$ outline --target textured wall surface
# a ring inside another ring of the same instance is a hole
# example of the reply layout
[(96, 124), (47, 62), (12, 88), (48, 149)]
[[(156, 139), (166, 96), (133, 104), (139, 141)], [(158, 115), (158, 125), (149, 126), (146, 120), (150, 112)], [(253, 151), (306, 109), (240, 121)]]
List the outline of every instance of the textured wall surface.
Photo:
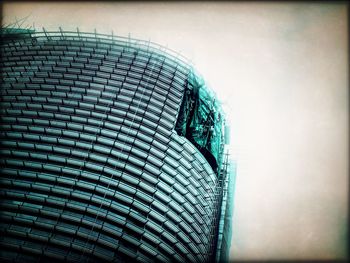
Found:
[(1, 64), (2, 71), (1, 158), (2, 173), (1, 184), (2, 209), (1, 232), (2, 258), (21, 261), (57, 259), (76, 260), (80, 262), (134, 258), (143, 262), (156, 259), (162, 261), (202, 262), (209, 260), (215, 247), (218, 180), (208, 163), (191, 143), (173, 131), (189, 73), (189, 67), (172, 57), (144, 46), (121, 40), (116, 42), (93, 34), (61, 33), (52, 34), (40, 33), (25, 36), (20, 34), (18, 40), (3, 42)]

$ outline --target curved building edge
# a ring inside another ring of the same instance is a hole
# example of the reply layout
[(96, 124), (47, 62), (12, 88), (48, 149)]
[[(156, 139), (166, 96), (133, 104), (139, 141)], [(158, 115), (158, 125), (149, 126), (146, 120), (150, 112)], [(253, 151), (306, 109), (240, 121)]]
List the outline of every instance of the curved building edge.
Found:
[[(213, 260), (216, 249), (217, 228), (221, 206), (218, 196), (222, 195), (219, 183), (220, 170), (214, 171), (202, 152), (192, 145), (192, 141), (180, 136), (174, 131), (184, 96), (193, 74), (192, 67), (176, 58), (146, 44), (79, 32), (31, 32), (18, 39), (10, 39), (2, 45), (1, 65), (3, 80), (1, 127), (2, 200), (1, 243), (7, 256), (18, 260), (51, 258), (72, 261), (122, 260), (130, 257), (139, 260), (208, 262)], [(192, 126), (202, 124), (199, 116)], [(203, 114), (210, 115), (214, 112), (203, 110)], [(210, 151), (212, 145), (202, 144)]]

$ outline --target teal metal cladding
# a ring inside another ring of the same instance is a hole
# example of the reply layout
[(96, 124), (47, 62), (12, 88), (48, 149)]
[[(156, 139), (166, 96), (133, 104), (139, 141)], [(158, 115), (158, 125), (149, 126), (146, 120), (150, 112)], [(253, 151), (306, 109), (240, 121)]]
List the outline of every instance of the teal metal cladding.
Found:
[(1, 260), (25, 262), (56, 260), (89, 262), (137, 260), (143, 262), (152, 261), (207, 262), (213, 260), (220, 205), (217, 198), (219, 189), (217, 176), (203, 156), (186, 138), (178, 136), (174, 129), (191, 67), (168, 52), (163, 52), (153, 45), (107, 36), (73, 32), (30, 32), (4, 35), (1, 51), (2, 88), (1, 139)]

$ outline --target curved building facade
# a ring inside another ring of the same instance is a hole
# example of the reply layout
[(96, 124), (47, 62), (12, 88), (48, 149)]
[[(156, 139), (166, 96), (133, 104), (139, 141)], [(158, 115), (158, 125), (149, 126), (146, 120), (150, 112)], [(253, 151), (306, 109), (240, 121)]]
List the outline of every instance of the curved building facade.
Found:
[(223, 161), (223, 116), (215, 99), (188, 63), (154, 45), (139, 41), (110, 36), (73, 32), (25, 32), (8, 30), (2, 33), (1, 58), (2, 89), (1, 102), (2, 109), (1, 116), (1, 260), (20, 262), (32, 262), (54, 260), (73, 262), (123, 262), (128, 260), (144, 262), (209, 262), (214, 261), (217, 249), (219, 222), (221, 212)]

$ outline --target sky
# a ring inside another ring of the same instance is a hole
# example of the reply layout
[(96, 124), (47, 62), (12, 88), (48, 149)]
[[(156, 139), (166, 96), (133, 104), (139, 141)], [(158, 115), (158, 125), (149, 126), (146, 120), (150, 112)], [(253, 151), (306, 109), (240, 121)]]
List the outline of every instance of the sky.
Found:
[(261, 259), (340, 259), (346, 256), (348, 193), (348, 147), (349, 119), (348, 68), (347, 9), (346, 4), (285, 2), (173, 2), (169, 3), (161, 2), (95, 2), (66, 2), (40, 3), (4, 2), (3, 7), (3, 23), (9, 23), (29, 15), (23, 26), (33, 26), (40, 30), (43, 26), (48, 30), (76, 30), (103, 33), (126, 36), (152, 41), (177, 51), (190, 60), (222, 102), (231, 128), (231, 139), (230, 152), (237, 165), (234, 206), (232, 246), (230, 252), (230, 260)]

